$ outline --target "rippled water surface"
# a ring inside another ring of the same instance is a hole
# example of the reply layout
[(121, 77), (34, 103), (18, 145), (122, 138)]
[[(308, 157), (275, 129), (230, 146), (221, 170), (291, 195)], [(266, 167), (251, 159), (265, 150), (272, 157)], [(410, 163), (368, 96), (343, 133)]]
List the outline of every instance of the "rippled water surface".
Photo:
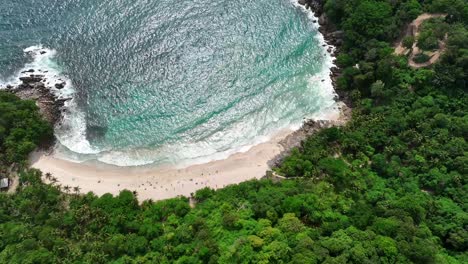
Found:
[(280, 129), (298, 125), (304, 117), (319, 116), (333, 105), (333, 92), (327, 75), (331, 62), (323, 47), (321, 40), (308, 14), (288, 0), (255, 1), (245, 0), (230, 1), (224, 0), (95, 0), (1, 0), (0, 8), (0, 78), (5, 83), (25, 68), (47, 71), (48, 78), (65, 79), (68, 87), (60, 92), (74, 98), (69, 104), (63, 125), (55, 129), (59, 141), (58, 152), (67, 157), (80, 160), (95, 159), (112, 164), (123, 165), (199, 162), (222, 157), (265, 139)]

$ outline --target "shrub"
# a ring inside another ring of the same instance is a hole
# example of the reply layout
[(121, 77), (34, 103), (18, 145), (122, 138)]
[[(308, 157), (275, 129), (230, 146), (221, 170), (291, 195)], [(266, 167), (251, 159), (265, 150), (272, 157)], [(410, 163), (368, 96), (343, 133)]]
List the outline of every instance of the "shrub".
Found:
[(413, 46), (415, 40), (413, 36), (407, 36), (403, 38), (402, 43), (405, 48), (411, 49)]
[(417, 63), (424, 63), (428, 61), (429, 61), (430, 57), (431, 56), (427, 56), (429, 55), (422, 53), (418, 53), (420, 54), (415, 55), (413, 59), (414, 62)]
[(430, 50), (437, 49), (438, 47), (438, 40), (436, 36), (434, 35), (432, 31), (424, 31), (422, 32), (421, 32), (418, 38), (417, 46), (421, 49), (424, 50)]

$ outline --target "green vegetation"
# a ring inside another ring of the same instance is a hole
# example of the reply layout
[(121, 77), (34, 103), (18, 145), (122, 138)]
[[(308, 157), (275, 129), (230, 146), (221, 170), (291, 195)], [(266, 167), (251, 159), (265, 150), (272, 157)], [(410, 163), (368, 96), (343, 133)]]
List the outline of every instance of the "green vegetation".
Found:
[(404, 47), (408, 49), (412, 49), (413, 45), (415, 41), (415, 38), (412, 36), (406, 36), (404, 37), (402, 42)]
[[(468, 146), (466, 139), (468, 133), (467, 94), (468, 52), (467, 5), (464, 0), (426, 0), (422, 6), (418, 1), (328, 0), (325, 8), (328, 15), (346, 34), (343, 50), (337, 61), (343, 67), (343, 74), (339, 79), (339, 88), (349, 92), (355, 107), (352, 120), (346, 127), (326, 129), (308, 139), (286, 159), (276, 171), (286, 176), (303, 178), (274, 183), (268, 180), (246, 182), (217, 191), (203, 189), (195, 193), (196, 207), (190, 209), (187, 197), (155, 202), (148, 201), (139, 205), (133, 193), (126, 191), (116, 197), (60, 193), (59, 187), (42, 184), (39, 171), (31, 170), (20, 173), (21, 184), (15, 195), (0, 194), (0, 263), (310, 263), (468, 263), (468, 187), (467, 182)], [(400, 27), (426, 10), (434, 12), (447, 12), (448, 37), (446, 51), (432, 68), (409, 69), (406, 57), (396, 57), (389, 43), (397, 37)], [(49, 135), (50, 130), (33, 129), (36, 136), (15, 138), (20, 143), (26, 137), (36, 145), (40, 137)], [(29, 101), (23, 114), (37, 121), (37, 110)], [(11, 153), (21, 153), (14, 159), (24, 158), (26, 153), (19, 145), (8, 145)], [(7, 107), (0, 115), (12, 116)], [(14, 97), (3, 95), (7, 99), (20, 104)]]
[[(99, 198), (91, 194), (83, 196), (61, 194), (58, 188), (42, 184), (37, 170), (21, 174), (22, 187), (15, 196), (0, 195), (0, 226), (1, 244), (0, 263), (105, 263), (113, 259), (117, 263), (315, 263), (328, 262), (376, 263), (380, 262), (395, 263), (457, 263), (456, 254), (466, 246), (466, 234), (461, 227), (466, 218), (463, 208), (449, 198), (434, 198), (418, 189), (415, 183), (389, 182), (369, 171), (352, 189), (345, 186), (336, 187), (330, 181), (292, 180), (274, 184), (269, 181), (252, 181), (229, 187), (216, 192), (208, 189), (197, 191), (196, 198), (199, 202), (195, 209), (190, 209), (187, 198), (172, 199), (155, 203), (146, 202), (139, 206), (133, 194), (127, 191), (114, 198), (108, 194)], [(443, 243), (450, 245), (450, 250), (442, 248), (438, 236), (446, 237)]]
[(430, 60), (431, 58), (430, 56), (424, 53), (419, 53), (415, 55), (413, 59), (414, 62), (420, 64), (420, 63), (424, 63)]
[(433, 50), (439, 48), (439, 41), (444, 40), (445, 36), (448, 32), (450, 28), (448, 24), (443, 21), (444, 20), (439, 18), (437, 19), (431, 19), (427, 20), (422, 23), (420, 32), (418, 38), (417, 42), (417, 46), (423, 50)]
[(48, 139), (52, 137), (52, 130), (49, 124), (41, 118), (34, 101), (21, 100), (17, 97), (4, 91), (0, 91), (0, 165), (4, 166), (13, 163), (24, 163), (29, 153), (38, 147), (39, 144), (44, 142)]

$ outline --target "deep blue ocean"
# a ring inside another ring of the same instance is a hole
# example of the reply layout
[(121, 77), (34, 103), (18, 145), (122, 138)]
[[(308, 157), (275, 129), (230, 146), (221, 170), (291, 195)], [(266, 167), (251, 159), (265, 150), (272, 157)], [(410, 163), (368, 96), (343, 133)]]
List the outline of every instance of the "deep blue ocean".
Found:
[(185, 164), (225, 157), (231, 153), (244, 150), (253, 144), (267, 140), (274, 133), (285, 128), (298, 127), (305, 117), (319, 117), (334, 106), (333, 91), (328, 75), (331, 59), (322, 46), (323, 40), (311, 18), (311, 14), (288, 0), (255, 1), (249, 0), (39, 0), (1, 0), (0, 5), (0, 81), (4, 84), (14, 81), (23, 69), (41, 70), (51, 82), (61, 79), (67, 82), (65, 89), (55, 92), (74, 99), (68, 102), (63, 123), (56, 127), (58, 155), (75, 160), (96, 160), (122, 166), (150, 164)]

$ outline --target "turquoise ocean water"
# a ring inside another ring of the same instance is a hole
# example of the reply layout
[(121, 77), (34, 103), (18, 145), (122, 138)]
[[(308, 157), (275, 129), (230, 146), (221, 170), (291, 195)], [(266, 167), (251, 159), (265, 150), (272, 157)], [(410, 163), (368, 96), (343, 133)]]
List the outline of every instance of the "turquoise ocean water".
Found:
[(23, 69), (42, 70), (50, 82), (61, 80), (67, 81), (66, 89), (54, 91), (62, 96), (73, 98), (67, 105), (63, 123), (56, 127), (57, 155), (74, 160), (95, 160), (121, 166), (152, 164), (188, 164), (223, 158), (234, 152), (244, 150), (256, 143), (265, 141), (274, 133), (285, 128), (298, 127), (305, 117), (321, 117), (334, 106), (334, 93), (328, 76), (331, 59), (322, 46), (323, 40), (307, 11), (288, 0), (255, 1), (247, 0), (157, 0), (1, 0), (0, 5), (0, 81), (3, 85), (16, 79)]

